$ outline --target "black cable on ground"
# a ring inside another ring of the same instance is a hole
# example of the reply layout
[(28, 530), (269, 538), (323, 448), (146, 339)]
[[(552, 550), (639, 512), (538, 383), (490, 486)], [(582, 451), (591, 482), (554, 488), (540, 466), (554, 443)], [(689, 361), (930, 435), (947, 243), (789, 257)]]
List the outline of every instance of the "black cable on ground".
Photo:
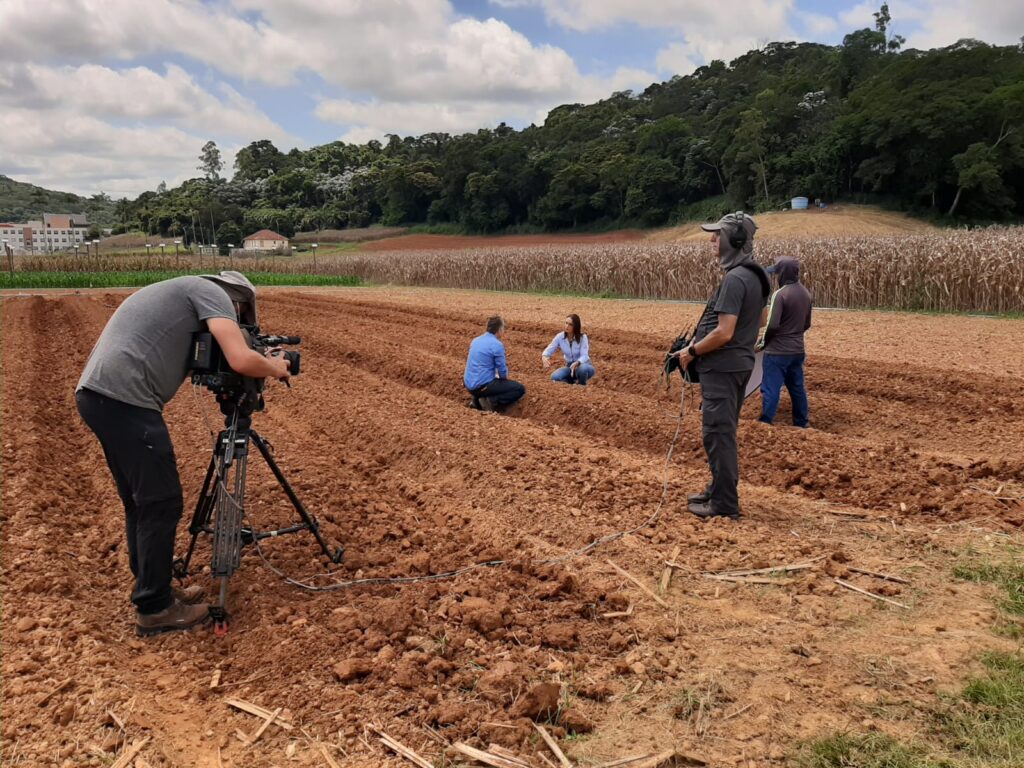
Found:
[[(510, 561), (500, 560), (488, 561), (441, 573), (412, 577), (383, 577), (355, 579), (320, 585), (304, 582), (289, 576), (268, 561), (258, 541), (254, 540), (256, 550), (264, 565), (287, 584), (311, 592), (330, 592), (360, 586), (376, 586), (395, 585), (452, 579), (475, 570), (506, 565)], [(669, 481), (669, 471), (672, 456), (680, 435), (685, 411), (686, 385), (680, 390), (680, 404), (675, 431), (667, 451), (663, 468), (662, 493), (656, 508), (650, 516), (634, 528), (600, 537), (586, 545), (563, 556), (536, 561), (542, 565), (557, 565), (584, 555), (599, 547), (613, 542), (653, 525), (660, 516), (668, 495)], [(330, 578), (332, 574), (316, 574), (311, 578)], [(218, 476), (221, 492), (227, 493), (222, 479)]]

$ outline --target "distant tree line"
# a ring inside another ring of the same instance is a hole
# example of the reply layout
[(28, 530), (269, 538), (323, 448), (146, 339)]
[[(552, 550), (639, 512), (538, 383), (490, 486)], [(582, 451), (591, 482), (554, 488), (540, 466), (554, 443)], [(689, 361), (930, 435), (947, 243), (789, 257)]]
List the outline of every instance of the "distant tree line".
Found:
[(88, 198), (65, 192), (53, 191), (27, 183), (14, 180), (0, 174), (0, 221), (7, 223), (21, 223), (33, 220), (41, 220), (44, 213), (86, 213), (90, 224), (89, 237), (99, 237), (102, 228), (111, 228), (114, 224), (114, 202), (106, 193), (100, 192)]
[(427, 223), (478, 232), (665, 224), (686, 218), (709, 218), (730, 209), (769, 210), (783, 206), (792, 196), (877, 202), (936, 217), (999, 220), (1024, 215), (1024, 45), (1001, 47), (969, 39), (935, 51), (900, 50), (903, 40), (890, 34), (888, 9), (882, 5), (873, 28), (851, 32), (838, 47), (807, 43), (771, 43), (728, 64), (716, 60), (689, 75), (649, 86), (643, 93), (619, 92), (593, 105), (569, 104), (552, 109), (544, 125), (517, 130), (505, 125), (457, 136), (434, 133), (357, 145), (338, 142), (284, 153), (267, 140), (254, 141), (237, 154), (231, 179), (222, 179), (223, 162), (213, 141), (202, 148), (199, 178), (115, 203), (118, 227), (210, 241), (239, 242), (242, 234), (267, 227), (288, 236), (299, 230)]

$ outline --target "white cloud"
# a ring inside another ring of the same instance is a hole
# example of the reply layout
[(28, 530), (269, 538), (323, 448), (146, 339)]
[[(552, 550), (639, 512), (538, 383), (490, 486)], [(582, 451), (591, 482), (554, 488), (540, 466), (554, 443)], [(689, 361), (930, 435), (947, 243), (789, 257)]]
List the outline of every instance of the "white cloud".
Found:
[(115, 196), (133, 196), (165, 179), (171, 184), (196, 175), (200, 147), (211, 138), (218, 141), (229, 169), (236, 148), (260, 136), (288, 144), (296, 141), (249, 100), (225, 84), (218, 84), (219, 97), (202, 88), (184, 69), (169, 64), (163, 74), (142, 66), (119, 70), (96, 65), (52, 67), (38, 64), (0, 64), (0, 151), (5, 159), (3, 165), (18, 169), (18, 176), (47, 187), (90, 194), (100, 188)]
[(340, 138), (345, 141), (360, 143), (373, 139), (381, 140), (386, 134), (415, 135), (430, 132), (457, 134), (494, 127), (501, 122), (516, 124), (542, 123), (551, 107), (568, 102), (590, 102), (607, 97), (614, 91), (642, 89), (654, 81), (654, 74), (639, 69), (621, 68), (608, 78), (584, 77), (577, 74), (559, 89), (541, 97), (517, 101), (501, 100), (454, 100), (448, 103), (434, 101), (407, 101), (328, 99), (321, 101), (316, 108), (316, 116), (322, 120), (350, 127)]
[(0, 5), (0, 27), (5, 33), (0, 58), (17, 61), (59, 58), (72, 61), (129, 60), (145, 55), (179, 53), (215, 67), (224, 73), (277, 85), (289, 83), (309, 52), (268, 25), (249, 21), (221, 5), (215, 6), (193, 0), (78, 0), (49, 0), (44, 9), (34, 0), (5, 0)]
[(223, 98), (218, 98), (201, 87), (190, 74), (177, 65), (167, 65), (164, 75), (146, 67), (117, 70), (97, 65), (51, 67), (28, 63), (24, 65), (0, 65), (0, 77), (11, 85), (0, 92), (0, 105), (27, 107), (42, 110), (63, 110), (73, 114), (88, 114), (109, 120), (140, 121), (164, 121), (211, 137), (241, 139), (256, 134), (281, 142), (296, 141), (261, 111), (257, 105), (226, 84), (218, 85)]
[(91, 195), (102, 189), (113, 197), (134, 196), (146, 188), (153, 189), (162, 179), (174, 184), (198, 173), (193, 170), (198, 163), (199, 145), (196, 137), (178, 128), (168, 127), (118, 127), (85, 113), (63, 113), (41, 121), (36, 110), (20, 108), (0, 109), (0, 133), (4, 154), (18, 158), (21, 178), (45, 187)]
[[(889, 29), (889, 34), (900, 34), (906, 37), (906, 48), (927, 49), (948, 46), (964, 38), (975, 38), (991, 44), (1009, 45), (1018, 43), (1024, 30), (1024, 3), (1001, 0), (891, 0), (888, 4), (892, 20)], [(878, 9), (878, 3), (866, 0), (840, 12), (839, 19), (845, 29), (874, 28), (875, 22), (873, 15)]]
[(685, 32), (695, 28), (705, 32), (714, 32), (717, 37), (730, 36), (734, 28), (741, 28), (745, 36), (757, 38), (787, 28), (786, 19), (793, 6), (793, 0), (533, 0), (530, 4), (541, 7), (551, 21), (561, 26), (583, 32), (612, 27), (618, 24), (630, 23), (645, 27), (681, 30)]
[(859, 3), (840, 12), (839, 19), (842, 24), (844, 29), (851, 31), (864, 28), (874, 28), (875, 21), (873, 15), (880, 8), (871, 0), (866, 0), (863, 2)]
[[(656, 53), (656, 63), (660, 72), (668, 74), (688, 74), (697, 67), (714, 59), (730, 60), (765, 43), (794, 37), (789, 21), (795, 0), (517, 0), (541, 8), (551, 23), (582, 33), (625, 25), (667, 30), (680, 37)], [(496, 0), (501, 5), (507, 0)]]
[(663, 72), (682, 75), (689, 74), (700, 66), (701, 55), (689, 43), (675, 42), (662, 49), (657, 53), (656, 62), (658, 69)]
[(381, 139), (385, 134), (416, 135), (428, 132), (462, 133), (479, 128), (493, 127), (496, 104), (490, 103), (447, 105), (432, 103), (366, 101), (362, 102), (345, 99), (334, 99), (321, 102), (316, 109), (316, 116), (325, 121), (352, 127), (345, 136), (345, 141), (352, 141), (354, 136), (364, 140)]
[(801, 26), (812, 39), (819, 39), (832, 34), (838, 29), (839, 24), (836, 18), (812, 12), (802, 11), (794, 16)]
[(1024, 3), (999, 0), (938, 0), (931, 2), (902, 2), (898, 1), (890, 3), (890, 12), (893, 19), (892, 30), (907, 37), (906, 47), (925, 49), (950, 45), (963, 38), (976, 38), (991, 44), (1004, 45), (1017, 44), (1024, 33)]

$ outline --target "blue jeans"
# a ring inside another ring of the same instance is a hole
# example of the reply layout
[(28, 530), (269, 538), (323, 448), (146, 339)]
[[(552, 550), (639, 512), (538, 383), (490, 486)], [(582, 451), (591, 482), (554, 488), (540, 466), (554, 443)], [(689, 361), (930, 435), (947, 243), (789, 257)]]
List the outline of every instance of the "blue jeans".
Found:
[(764, 354), (763, 359), (763, 376), (760, 389), (762, 397), (762, 410), (760, 421), (771, 424), (775, 416), (779, 403), (781, 388), (784, 383), (791, 398), (793, 409), (793, 424), (798, 427), (808, 427), (809, 406), (805, 387), (803, 366), (806, 354), (790, 355), (782, 355)]
[(581, 363), (577, 368), (573, 377), (569, 366), (563, 366), (556, 370), (551, 376), (551, 380), (555, 382), (573, 384), (586, 385), (588, 380), (592, 378), (596, 372), (594, 367), (588, 363)]

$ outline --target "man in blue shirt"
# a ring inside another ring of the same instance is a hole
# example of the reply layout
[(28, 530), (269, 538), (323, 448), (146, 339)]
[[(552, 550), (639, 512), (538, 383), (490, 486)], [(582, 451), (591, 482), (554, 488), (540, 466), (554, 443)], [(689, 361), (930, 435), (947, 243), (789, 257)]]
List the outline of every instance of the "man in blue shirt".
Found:
[(504, 327), (504, 320), (499, 316), (492, 316), (487, 320), (486, 332), (472, 341), (469, 350), (464, 377), (464, 385), (472, 397), (471, 407), (478, 410), (491, 411), (501, 410), (522, 398), (526, 390), (521, 383), (509, 380), (504, 346), (500, 340)]

